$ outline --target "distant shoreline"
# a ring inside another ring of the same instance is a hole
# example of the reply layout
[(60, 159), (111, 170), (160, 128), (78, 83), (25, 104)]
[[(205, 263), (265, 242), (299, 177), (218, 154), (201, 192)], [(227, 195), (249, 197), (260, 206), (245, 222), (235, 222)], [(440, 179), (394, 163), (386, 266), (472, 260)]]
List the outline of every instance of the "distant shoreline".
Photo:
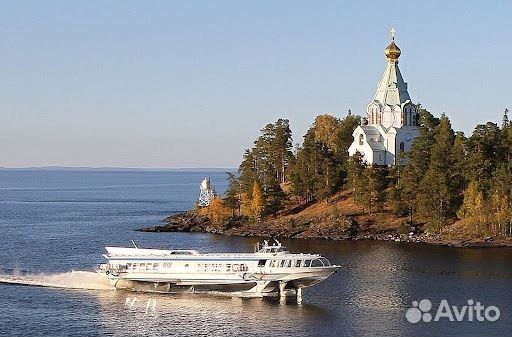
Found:
[(0, 167), (0, 171), (76, 171), (80, 172), (89, 171), (108, 171), (112, 172), (135, 171), (140, 172), (140, 171), (163, 172), (225, 172), (227, 171), (232, 172), (238, 170), (235, 168), (139, 168), (135, 167), (131, 168), (115, 167), (77, 167), (55, 166), (44, 166), (40, 167), (20, 167), (16, 168), (4, 167)]

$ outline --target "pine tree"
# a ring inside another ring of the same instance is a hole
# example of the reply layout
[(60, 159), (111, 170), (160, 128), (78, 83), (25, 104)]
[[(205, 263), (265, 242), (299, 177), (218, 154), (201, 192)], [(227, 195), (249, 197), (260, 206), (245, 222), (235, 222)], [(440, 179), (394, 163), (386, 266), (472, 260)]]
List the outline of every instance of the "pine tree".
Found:
[(443, 115), (440, 120), (437, 132), (435, 136), (435, 142), (432, 147), (430, 161), (427, 171), (420, 184), (417, 198), (420, 210), (423, 215), (428, 218), (429, 225), (428, 227), (431, 231), (438, 232), (446, 225), (451, 214), (453, 205), (451, 203), (454, 197), (451, 184), (450, 178), (452, 166), (452, 162), (449, 155), (453, 146), (454, 138), (454, 134), (449, 121), (447, 117)]
[(265, 202), (269, 206), (265, 208), (269, 212), (274, 214), (283, 207), (285, 199), (285, 195), (281, 187), (281, 183), (285, 182), (289, 176), (288, 168), (293, 160), (291, 131), (288, 120), (284, 119), (279, 119), (275, 123), (267, 124), (261, 131), (261, 135), (254, 141), (254, 145), (252, 149), (247, 149), (242, 162), (239, 167), (239, 172), (240, 176), (239, 180), (242, 191), (248, 199), (252, 199), (253, 185), (257, 179), (262, 191)]
[(225, 194), (225, 202), (226, 206), (230, 208), (234, 216), (236, 211), (238, 214), (238, 216), (241, 216), (241, 209), (242, 191), (241, 182), (239, 178), (234, 174), (230, 172), (226, 172), (227, 176), (228, 184)]
[(505, 108), (503, 117), (502, 122), (502, 129), (504, 129), (508, 127), (509, 127), (510, 124), (508, 116), (508, 108)]
[(501, 131), (495, 123), (488, 122), (482, 125), (477, 125), (473, 133), (467, 142), (468, 151), (468, 157), (466, 167), (466, 175), (468, 180), (472, 181), (476, 180), (486, 193), (490, 187), (490, 181), (498, 163), (504, 160), (505, 152), (501, 147), (502, 143)]
[[(406, 164), (397, 175), (398, 189), (394, 191), (395, 195), (401, 197), (409, 214), (409, 220), (412, 224), (414, 215), (419, 207), (418, 194), (420, 187), (420, 182), (428, 169), (430, 161), (432, 147), (435, 142), (435, 134), (440, 121), (436, 118), (428, 111), (424, 109), (420, 109), (418, 116), (418, 123), (420, 131), (420, 135), (414, 139), (411, 147), (411, 151), (405, 154)], [(402, 208), (402, 205), (398, 204), (399, 208)]]
[(464, 190), (466, 183), (466, 167), (467, 159), (466, 138), (462, 132), (457, 132), (455, 136), (453, 147), (449, 155), (451, 160), (450, 180), (452, 195), (451, 199), (452, 211), (456, 211), (462, 203)]
[(363, 159), (363, 157), (358, 151), (349, 159), (348, 168), (348, 184), (352, 191), (352, 196), (355, 203), (363, 208), (363, 210), (368, 209), (370, 197), (368, 191), (368, 176), (365, 172), (367, 166)]
[(366, 200), (367, 204), (368, 213), (370, 214), (381, 209), (384, 198), (384, 191), (386, 183), (385, 179), (386, 175), (386, 170), (375, 165), (368, 165), (364, 170), (364, 181), (366, 185), (362, 187), (364, 191), (363, 194)]

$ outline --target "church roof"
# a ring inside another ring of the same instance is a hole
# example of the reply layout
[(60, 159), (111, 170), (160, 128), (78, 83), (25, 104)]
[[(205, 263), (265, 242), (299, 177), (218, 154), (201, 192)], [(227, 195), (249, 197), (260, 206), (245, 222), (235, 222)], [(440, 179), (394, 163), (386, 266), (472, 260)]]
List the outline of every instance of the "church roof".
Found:
[(381, 105), (390, 105), (392, 106), (401, 104), (411, 99), (410, 98), (407, 88), (407, 83), (404, 81), (398, 66), (398, 59), (401, 53), (401, 51), (395, 43), (393, 35), (391, 44), (385, 49), (385, 53), (387, 60), (387, 67), (378, 85), (374, 100), (378, 101)]
[(366, 135), (373, 135), (380, 134), (380, 133), (376, 126), (370, 125), (362, 125), (361, 127)]
[(369, 141), (368, 143), (372, 150), (375, 151), (386, 151), (386, 149), (384, 145), (380, 142), (376, 141)]

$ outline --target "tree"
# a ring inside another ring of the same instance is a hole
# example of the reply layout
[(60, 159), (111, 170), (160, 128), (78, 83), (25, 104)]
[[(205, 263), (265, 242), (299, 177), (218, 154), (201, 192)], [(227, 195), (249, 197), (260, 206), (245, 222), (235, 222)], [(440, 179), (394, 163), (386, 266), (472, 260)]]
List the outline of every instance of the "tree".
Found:
[(226, 195), (224, 200), (227, 207), (232, 209), (233, 216), (235, 213), (235, 209), (238, 213), (238, 216), (241, 216), (242, 192), (242, 188), (240, 179), (234, 174), (230, 172), (226, 172), (227, 176), (228, 184), (225, 195)]
[(499, 162), (504, 160), (505, 151), (501, 147), (502, 141), (501, 132), (495, 123), (488, 122), (488, 123), (481, 125), (477, 125), (471, 136), (467, 141), (468, 153), (468, 157), (466, 165), (466, 174), (469, 180), (476, 180), (486, 193), (490, 189), (490, 181), (495, 170)]
[[(406, 162), (405, 166), (397, 172), (397, 188), (394, 189), (395, 197), (401, 198), (409, 214), (411, 224), (412, 224), (413, 216), (419, 206), (417, 197), (420, 186), (421, 179), (425, 174), (428, 169), (430, 161), (432, 147), (435, 142), (435, 135), (440, 121), (436, 118), (428, 111), (424, 109), (420, 109), (418, 116), (418, 121), (420, 132), (419, 136), (414, 139), (411, 147), (411, 151), (405, 154)], [(396, 204), (398, 210), (402, 207), (401, 202)]]
[(252, 149), (247, 149), (242, 162), (239, 167), (239, 172), (240, 176), (239, 181), (242, 191), (247, 197), (247, 199), (252, 200), (252, 195), (254, 182), (257, 180), (260, 185), (265, 203), (269, 206), (265, 208), (268, 212), (275, 214), (282, 206), (285, 199), (285, 195), (280, 184), (284, 182), (288, 179), (289, 175), (288, 169), (293, 160), (291, 131), (288, 120), (284, 119), (279, 119), (275, 123), (266, 125), (261, 131), (261, 135), (254, 141), (254, 145)]
[(225, 206), (223, 201), (222, 198), (218, 197), (214, 197), (210, 202), (209, 206), (206, 208), (207, 214), (208, 217), (213, 224), (220, 224), (226, 220), (229, 216), (230, 214), (230, 210)]
[(262, 189), (258, 180), (255, 180), (253, 185), (252, 198), (251, 208), (254, 216), (257, 221), (260, 221), (265, 210), (265, 202)]
[(426, 173), (420, 183), (417, 201), (421, 212), (428, 220), (429, 224), (428, 228), (434, 232), (438, 232), (445, 226), (453, 208), (452, 202), (453, 198), (452, 187), (450, 178), (452, 167), (452, 160), (449, 155), (452, 149), (454, 140), (454, 133), (451, 127), (449, 119), (443, 115), (437, 128), (437, 132), (434, 138), (435, 142), (431, 149), (431, 154), (428, 168)]
[(367, 166), (363, 159), (363, 157), (358, 151), (349, 159), (348, 166), (348, 184), (352, 191), (353, 199), (355, 203), (363, 208), (363, 211), (368, 205), (368, 201), (369, 199), (367, 186), (368, 184), (367, 178), (369, 177), (365, 173), (365, 171)]
[(498, 166), (494, 174), (491, 189), (491, 200), (490, 204), (492, 217), (493, 231), (493, 235), (512, 235), (512, 173), (509, 166), (503, 163)]
[(463, 203), (461, 207), (457, 213), (457, 216), (462, 219), (475, 219), (479, 216), (482, 211), (482, 207), (483, 194), (477, 182), (472, 180), (464, 192), (464, 198)]
[(386, 169), (375, 165), (368, 165), (364, 171), (364, 182), (367, 184), (361, 188), (365, 191), (363, 194), (367, 200), (368, 213), (371, 214), (375, 210), (379, 210), (382, 206), (384, 198), (384, 191), (386, 184)]

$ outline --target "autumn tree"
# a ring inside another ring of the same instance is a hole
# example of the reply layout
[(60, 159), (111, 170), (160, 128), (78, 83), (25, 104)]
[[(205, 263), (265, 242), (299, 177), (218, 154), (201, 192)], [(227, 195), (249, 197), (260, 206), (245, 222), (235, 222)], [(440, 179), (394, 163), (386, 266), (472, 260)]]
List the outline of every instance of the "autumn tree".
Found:
[(264, 214), (265, 208), (265, 201), (262, 189), (258, 180), (255, 180), (253, 185), (252, 196), (251, 208), (253, 213), (254, 218), (258, 221), (260, 221), (263, 214)]
[(360, 118), (355, 116), (349, 115), (342, 119), (329, 115), (321, 115), (316, 118), (314, 123), (304, 137), (303, 145), (298, 149), (295, 163), (293, 167), (291, 177), (294, 192), (300, 196), (306, 202), (314, 200), (329, 200), (329, 197), (342, 187), (347, 175), (347, 164), (348, 156), (347, 151), (352, 141), (352, 134), (359, 122)]
[(216, 196), (211, 200), (209, 205), (206, 209), (206, 213), (211, 222), (216, 225), (221, 224), (230, 216), (230, 210), (224, 203), (221, 197)]

